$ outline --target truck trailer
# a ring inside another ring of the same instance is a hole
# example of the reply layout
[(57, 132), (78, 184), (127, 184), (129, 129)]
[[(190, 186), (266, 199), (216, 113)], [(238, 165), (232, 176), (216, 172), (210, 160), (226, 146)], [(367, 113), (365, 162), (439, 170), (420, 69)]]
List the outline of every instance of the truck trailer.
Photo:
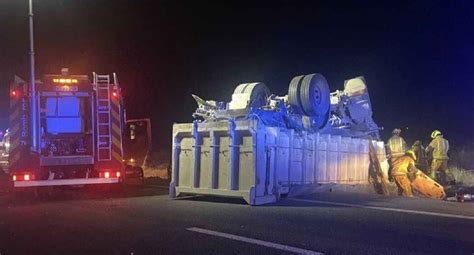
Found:
[[(32, 96), (29, 84), (18, 78), (10, 85), (10, 125), (9, 172), (14, 188), (48, 186), (80, 185), (97, 184), (114, 184), (121, 183), (127, 178), (143, 178), (143, 171), (141, 167), (129, 165), (124, 153), (123, 144), (128, 142), (123, 141), (131, 138), (126, 135), (127, 126), (126, 115), (121, 90), (115, 72), (112, 76), (93, 73), (92, 83), (87, 75), (70, 75), (67, 68), (63, 68), (60, 74), (45, 75), (42, 81), (36, 81), (36, 93)], [(36, 101), (36, 111), (32, 114), (30, 105), (32, 97)], [(32, 145), (33, 141), (37, 144), (36, 148)], [(36, 121), (30, 120), (36, 117)], [(31, 125), (37, 123), (35, 127)]]
[[(259, 205), (277, 201), (281, 196), (288, 195), (290, 191), (307, 186), (318, 186), (323, 184), (340, 185), (344, 187), (370, 185), (386, 178), (388, 171), (388, 163), (385, 157), (384, 142), (380, 141), (379, 128), (372, 117), (372, 107), (365, 79), (361, 76), (346, 80), (342, 91), (338, 90), (331, 93), (327, 81), (321, 73), (295, 76), (290, 82), (287, 95), (279, 96), (271, 93), (269, 88), (262, 82), (243, 83), (236, 87), (229, 102), (205, 100), (193, 94), (198, 106), (193, 114), (194, 122), (173, 124), (172, 177), (169, 193), (171, 197), (192, 194), (243, 198), (249, 205)], [(371, 158), (369, 153), (371, 146), (380, 166), (379, 176), (371, 175)]]

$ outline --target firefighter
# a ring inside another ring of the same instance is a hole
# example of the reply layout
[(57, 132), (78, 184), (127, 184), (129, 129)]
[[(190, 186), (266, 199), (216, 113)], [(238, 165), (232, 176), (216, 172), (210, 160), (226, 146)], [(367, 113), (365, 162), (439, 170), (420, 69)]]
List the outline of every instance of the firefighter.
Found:
[(431, 134), (432, 141), (431, 142), (426, 149), (427, 154), (431, 153), (432, 157), (430, 177), (434, 180), (439, 181), (438, 172), (444, 173), (445, 177), (445, 181), (448, 183), (454, 183), (454, 177), (447, 167), (447, 164), (449, 159), (448, 155), (449, 147), (449, 142), (443, 137), (442, 133), (438, 130), (434, 130)]
[[(402, 156), (405, 154), (406, 147), (406, 143), (404, 139), (400, 136), (401, 132), (401, 129), (397, 128), (395, 128), (392, 132), (392, 136), (387, 142), (387, 155), (389, 166), (389, 178), (391, 178), (392, 165), (393, 161)], [(394, 181), (392, 180), (390, 179), (390, 181)]]
[(416, 157), (415, 165), (418, 169), (422, 170), (425, 174), (428, 174), (429, 166), (425, 151), (425, 149), (421, 141), (420, 140), (416, 140), (414, 144), (412, 146), (411, 150), (415, 153)]
[(400, 196), (413, 197), (413, 194), (409, 177), (415, 175), (415, 176), (421, 173), (421, 171), (415, 167), (416, 155), (412, 150), (408, 150), (403, 156), (398, 157), (393, 160), (392, 165), (391, 177), (395, 182), (398, 188), (398, 192)]
[(387, 142), (387, 148), (388, 158), (391, 159), (395, 159), (404, 155), (406, 150), (406, 143), (404, 139), (400, 136), (401, 132), (401, 129), (397, 128), (392, 131), (392, 136)]

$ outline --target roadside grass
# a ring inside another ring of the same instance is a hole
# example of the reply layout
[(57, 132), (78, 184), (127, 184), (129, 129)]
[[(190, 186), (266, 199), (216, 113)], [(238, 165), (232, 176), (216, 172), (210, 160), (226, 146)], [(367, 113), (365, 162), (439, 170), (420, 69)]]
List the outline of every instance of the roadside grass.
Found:
[(450, 170), (454, 176), (457, 183), (462, 184), (462, 186), (469, 186), (474, 187), (474, 144), (455, 149), (450, 152), (450, 160), (448, 164)]
[(472, 169), (471, 171), (460, 168), (453, 166), (455, 167), (449, 167), (449, 169), (454, 176), (455, 179), (457, 183), (462, 184), (462, 186), (474, 186), (474, 172)]
[(170, 180), (170, 165), (169, 154), (167, 151), (159, 150), (153, 150), (149, 155), (143, 167), (144, 173), (144, 178), (157, 178), (165, 180)]

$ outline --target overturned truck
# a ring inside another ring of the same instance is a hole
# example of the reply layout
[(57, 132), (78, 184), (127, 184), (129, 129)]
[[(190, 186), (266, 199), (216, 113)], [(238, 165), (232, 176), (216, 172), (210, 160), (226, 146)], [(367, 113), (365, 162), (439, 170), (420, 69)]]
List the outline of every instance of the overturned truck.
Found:
[(387, 166), (383, 142), (379, 141), (379, 128), (373, 120), (370, 100), (366, 83), (363, 77), (345, 80), (344, 90), (330, 93), (327, 81), (321, 74), (310, 74), (295, 77), (290, 81), (288, 95), (281, 96), (273, 95), (265, 84), (260, 82), (240, 84), (236, 88), (229, 103), (201, 99), (193, 94), (199, 108), (193, 113), (194, 123), (173, 124), (172, 181), (170, 185), (170, 196), (175, 197), (184, 194), (199, 194), (242, 198), (252, 206), (276, 201), (297, 185), (334, 183), (339, 184), (369, 184), (369, 143), (373, 144), (386, 176)]

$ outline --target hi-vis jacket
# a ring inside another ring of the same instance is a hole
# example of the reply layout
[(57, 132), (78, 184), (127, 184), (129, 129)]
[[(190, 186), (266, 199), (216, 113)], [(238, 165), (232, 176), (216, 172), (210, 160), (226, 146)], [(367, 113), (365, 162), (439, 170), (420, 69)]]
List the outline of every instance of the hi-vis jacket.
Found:
[(432, 152), (433, 159), (439, 159), (444, 160), (449, 159), (448, 155), (449, 147), (449, 142), (441, 136), (436, 136), (431, 142), (426, 149), (426, 151), (428, 154), (431, 150)]
[(409, 173), (415, 173), (419, 170), (415, 167), (414, 163), (415, 163), (413, 159), (409, 156), (405, 155), (404, 156), (396, 158), (392, 163), (391, 175), (393, 176), (400, 175), (406, 175)]
[(387, 145), (387, 153), (389, 157), (389, 158), (402, 156), (405, 154), (406, 148), (406, 144), (405, 140), (401, 137), (397, 135), (394, 135), (388, 140)]

